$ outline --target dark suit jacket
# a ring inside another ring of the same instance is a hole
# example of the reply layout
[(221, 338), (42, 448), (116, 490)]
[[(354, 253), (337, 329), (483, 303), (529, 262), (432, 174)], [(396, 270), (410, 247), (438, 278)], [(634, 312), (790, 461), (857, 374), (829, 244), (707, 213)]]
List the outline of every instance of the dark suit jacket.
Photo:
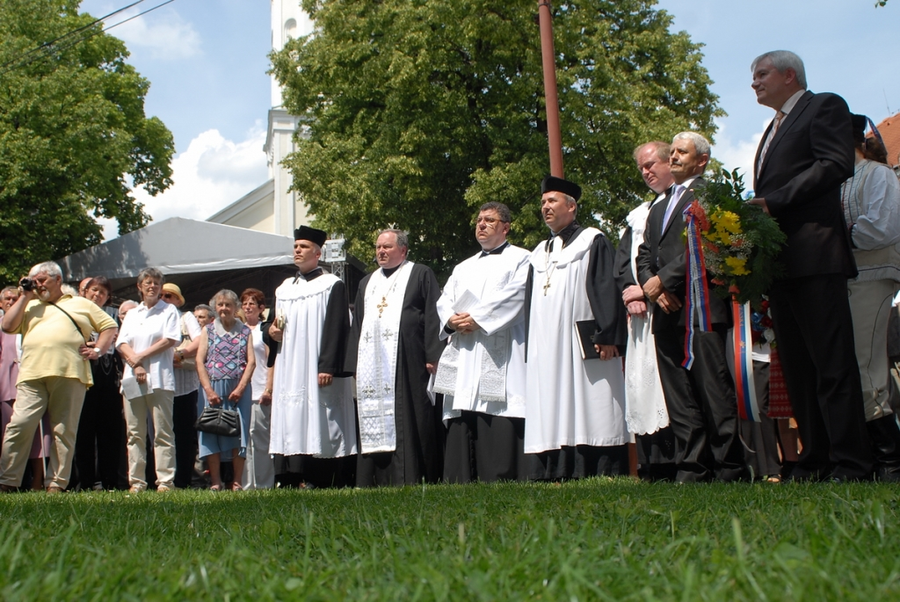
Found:
[[(665, 198), (654, 205), (649, 214), (647, 227), (644, 234), (644, 242), (640, 245), (637, 260), (638, 278), (642, 287), (651, 277), (658, 275), (664, 287), (679, 298), (684, 305), (686, 287), (685, 240), (683, 234), (685, 227), (681, 211), (695, 199), (694, 190), (705, 186), (705, 180), (697, 177), (683, 194), (672, 214), (665, 230), (661, 233), (662, 225), (671, 192), (671, 188)], [(658, 305), (652, 304), (654, 333), (661, 332), (665, 329), (685, 325), (684, 306), (678, 313), (666, 314)], [(714, 324), (728, 324), (732, 319), (726, 303), (712, 292), (713, 286), (710, 282), (710, 303), (711, 319)]]
[[(786, 278), (838, 273), (851, 277), (856, 276), (856, 267), (852, 256), (849, 234), (841, 211), (840, 184), (853, 175), (854, 159), (850, 113), (844, 99), (831, 93), (814, 94), (806, 91), (780, 126), (769, 146), (763, 164), (756, 170), (755, 195), (765, 199), (770, 212), (788, 238), (779, 257), (787, 269)], [(770, 123), (757, 152), (755, 166), (770, 129)]]

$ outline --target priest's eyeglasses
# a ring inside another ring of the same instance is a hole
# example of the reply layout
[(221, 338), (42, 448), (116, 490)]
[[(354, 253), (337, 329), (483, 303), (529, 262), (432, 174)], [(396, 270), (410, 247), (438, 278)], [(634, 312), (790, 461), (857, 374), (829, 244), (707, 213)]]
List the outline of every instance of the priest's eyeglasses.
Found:
[(496, 227), (497, 222), (501, 222), (503, 221), (493, 217), (483, 217), (479, 216), (476, 221), (476, 225), (483, 223), (490, 227)]

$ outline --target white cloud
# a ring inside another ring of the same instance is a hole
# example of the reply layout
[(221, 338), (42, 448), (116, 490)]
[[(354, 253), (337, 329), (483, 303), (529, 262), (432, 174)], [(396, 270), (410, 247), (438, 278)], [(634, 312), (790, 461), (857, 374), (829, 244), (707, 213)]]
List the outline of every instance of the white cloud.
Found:
[[(250, 131), (245, 141), (237, 142), (227, 140), (215, 129), (201, 133), (191, 141), (187, 149), (176, 157), (172, 163), (174, 183), (169, 189), (155, 197), (150, 196), (142, 187), (134, 190), (135, 199), (142, 203), (155, 222), (174, 217), (204, 220), (237, 200), (247, 193), (266, 182), (269, 176), (265, 154), (262, 150), (267, 133), (258, 127)], [(114, 220), (101, 220), (106, 241), (117, 236), (117, 226)]]
[[(123, 40), (130, 49), (146, 49), (152, 58), (164, 60), (178, 60), (200, 54), (201, 39), (191, 23), (186, 21), (174, 10), (167, 10), (159, 14), (143, 15), (114, 28), (109, 33)], [(114, 15), (104, 22), (107, 28), (128, 18), (136, 15), (139, 11), (135, 9)]]
[(731, 171), (737, 168), (743, 176), (746, 191), (753, 189), (754, 160), (758, 146), (769, 121), (762, 122), (760, 130), (752, 135), (750, 139), (734, 140), (728, 134), (727, 122), (723, 121), (717, 121), (718, 131), (716, 137), (716, 143), (711, 150), (712, 156), (722, 163), (723, 167)]

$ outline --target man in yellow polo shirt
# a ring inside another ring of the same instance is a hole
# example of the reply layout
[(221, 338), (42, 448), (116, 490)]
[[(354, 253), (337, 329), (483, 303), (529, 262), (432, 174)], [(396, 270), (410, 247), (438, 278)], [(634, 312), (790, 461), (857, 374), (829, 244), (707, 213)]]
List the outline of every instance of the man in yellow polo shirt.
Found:
[[(29, 273), (30, 287), (19, 286), (22, 294), (2, 318), (2, 329), (5, 333), (22, 335), (22, 357), (17, 384), (17, 394), (12, 417), (3, 440), (0, 456), (0, 491), (11, 491), (20, 486), (36, 428), (45, 412), (49, 413), (53, 436), (49, 471), (45, 478), (47, 493), (64, 492), (70, 478), (77, 430), (86, 389), (93, 384), (89, 360), (104, 355), (114, 340), (117, 330), (116, 322), (94, 303), (84, 298), (63, 294), (61, 270), (56, 263), (46, 262), (34, 266)], [(99, 333), (95, 343), (90, 340), (94, 332)]]

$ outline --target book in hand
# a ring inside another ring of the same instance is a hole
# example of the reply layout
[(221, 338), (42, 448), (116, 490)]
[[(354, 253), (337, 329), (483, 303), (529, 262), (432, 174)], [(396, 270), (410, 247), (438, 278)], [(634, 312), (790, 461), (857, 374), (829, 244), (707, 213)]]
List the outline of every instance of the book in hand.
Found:
[(580, 348), (582, 359), (586, 360), (591, 359), (599, 359), (599, 354), (596, 352), (593, 341), (593, 337), (597, 330), (596, 322), (593, 319), (589, 320), (575, 321), (575, 334)]

